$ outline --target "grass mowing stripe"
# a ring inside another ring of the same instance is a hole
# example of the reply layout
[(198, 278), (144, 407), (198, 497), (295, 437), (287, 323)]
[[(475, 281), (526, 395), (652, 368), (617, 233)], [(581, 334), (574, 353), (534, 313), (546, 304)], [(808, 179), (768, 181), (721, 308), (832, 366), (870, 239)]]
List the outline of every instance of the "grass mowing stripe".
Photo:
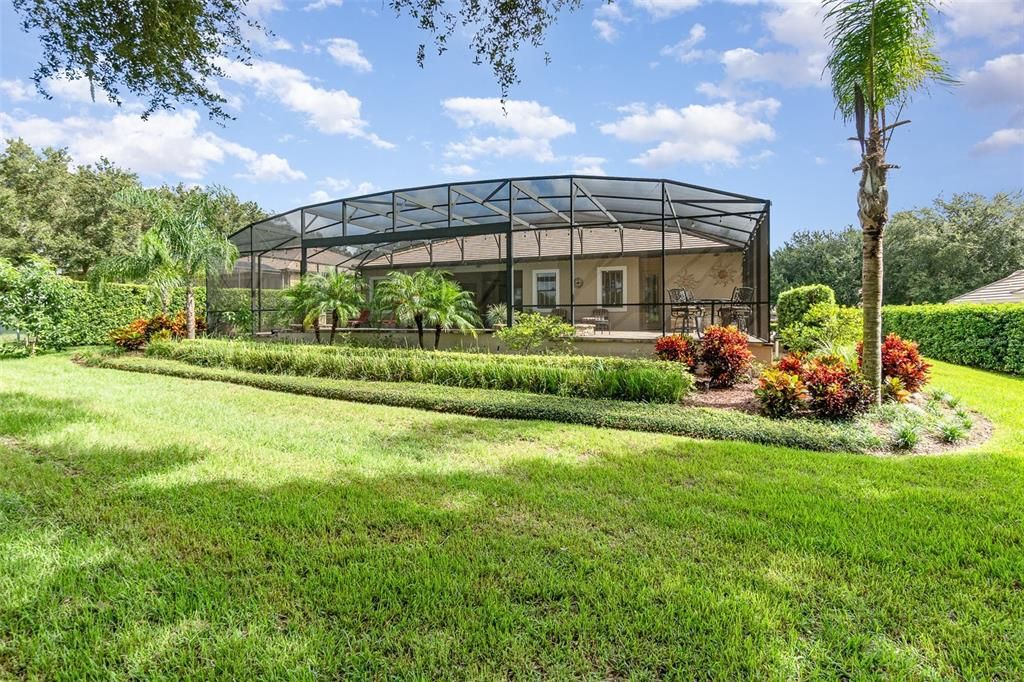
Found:
[(220, 381), (275, 391), (357, 402), (404, 407), (490, 418), (544, 420), (600, 427), (720, 440), (736, 440), (821, 451), (863, 452), (881, 447), (880, 440), (858, 423), (845, 424), (808, 421), (783, 421), (727, 410), (531, 394), (512, 391), (447, 387), (442, 391), (435, 386), (406, 383), (369, 382), (253, 373), (239, 370), (196, 366), (170, 360), (86, 353), (78, 356), (86, 365), (192, 379)]

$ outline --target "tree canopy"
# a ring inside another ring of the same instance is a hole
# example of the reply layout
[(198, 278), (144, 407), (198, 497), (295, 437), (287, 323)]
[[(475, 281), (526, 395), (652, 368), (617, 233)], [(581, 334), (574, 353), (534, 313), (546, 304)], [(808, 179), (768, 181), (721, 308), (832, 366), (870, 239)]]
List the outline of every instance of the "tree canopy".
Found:
[[(74, 165), (66, 149), (47, 148), (37, 151), (20, 139), (11, 139), (0, 155), (0, 256), (20, 263), (31, 256), (41, 256), (53, 262), (62, 273), (84, 279), (95, 264), (104, 258), (128, 255), (134, 252), (148, 223), (145, 210), (120, 205), (115, 199), (121, 192), (142, 187), (138, 177), (102, 158), (97, 164)], [(172, 187), (162, 187), (157, 190), (164, 199), (182, 205), (189, 204), (199, 194), (207, 195), (212, 203), (211, 226), (223, 235), (268, 215), (253, 201), (244, 202), (224, 188), (179, 185)]]
[[(947, 199), (939, 196), (931, 206), (896, 213), (890, 221), (884, 246), (885, 275), (884, 298), (886, 304), (941, 302), (1005, 276), (1024, 265), (1024, 195), (1016, 193), (996, 193), (991, 198), (972, 193), (958, 193)], [(797, 286), (815, 283), (826, 283), (835, 290), (837, 303), (855, 306), (859, 301), (861, 249), (860, 229), (848, 227), (840, 231), (811, 230), (797, 232), (773, 253), (771, 267), (773, 300), (782, 291)]]

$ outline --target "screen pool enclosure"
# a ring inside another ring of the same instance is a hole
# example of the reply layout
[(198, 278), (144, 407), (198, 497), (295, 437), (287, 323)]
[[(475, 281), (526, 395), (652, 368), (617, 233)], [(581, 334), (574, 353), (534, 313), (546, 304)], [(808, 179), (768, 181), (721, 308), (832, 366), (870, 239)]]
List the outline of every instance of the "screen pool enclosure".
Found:
[[(515, 310), (559, 315), (572, 323), (596, 319), (605, 331), (667, 333), (732, 320), (756, 337), (768, 337), (770, 201), (749, 196), (663, 179), (564, 175), (460, 182), (384, 191), (303, 206), (244, 227), (229, 237), (241, 254), (232, 272), (208, 274), (207, 320), (213, 329), (224, 326), (260, 333), (294, 331), (297, 322), (283, 313), (280, 293), (306, 273), (346, 270), (362, 275), (370, 299), (375, 285), (390, 273), (438, 267), (472, 293), (482, 318), (496, 304), (505, 304), (508, 325)], [(394, 320), (371, 318), (366, 310), (355, 324), (393, 329)]]

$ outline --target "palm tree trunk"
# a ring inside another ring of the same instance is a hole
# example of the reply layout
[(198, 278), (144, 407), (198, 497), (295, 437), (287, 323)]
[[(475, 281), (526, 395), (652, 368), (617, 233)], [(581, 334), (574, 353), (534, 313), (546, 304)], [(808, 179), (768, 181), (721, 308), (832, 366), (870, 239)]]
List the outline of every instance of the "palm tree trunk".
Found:
[(436, 352), (439, 348), (439, 342), (441, 337), (442, 331), (442, 327), (438, 324), (435, 328), (434, 345), (434, 349)]
[(194, 286), (190, 281), (186, 286), (186, 298), (185, 302), (186, 312), (186, 320), (187, 338), (191, 340), (195, 339), (196, 333), (195, 301)]
[(337, 327), (338, 321), (337, 311), (333, 311), (332, 314), (331, 328), (330, 330), (329, 345), (333, 346)]
[(872, 389), (874, 404), (881, 402), (882, 365), (881, 361), (883, 280), (883, 231), (888, 219), (888, 194), (886, 179), (888, 167), (885, 162), (884, 135), (873, 120), (861, 168), (861, 177), (858, 195), (858, 213), (863, 235), (862, 258), (863, 344), (862, 373)]
[(417, 330), (418, 337), (418, 341), (420, 349), (425, 349), (424, 340), (423, 319), (422, 315), (414, 315), (414, 319)]
[(319, 345), (321, 342), (319, 315), (313, 319), (313, 326), (316, 343)]

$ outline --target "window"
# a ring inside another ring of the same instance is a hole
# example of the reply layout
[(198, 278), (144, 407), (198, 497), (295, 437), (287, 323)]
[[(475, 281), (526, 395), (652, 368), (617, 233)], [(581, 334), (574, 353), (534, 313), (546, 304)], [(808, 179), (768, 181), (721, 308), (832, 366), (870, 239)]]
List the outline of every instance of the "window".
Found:
[(534, 272), (534, 303), (538, 308), (545, 309), (555, 308), (558, 304), (558, 270), (539, 270)]
[(620, 267), (598, 268), (599, 292), (601, 306), (608, 309), (625, 310), (626, 295), (625, 288), (626, 267)]

